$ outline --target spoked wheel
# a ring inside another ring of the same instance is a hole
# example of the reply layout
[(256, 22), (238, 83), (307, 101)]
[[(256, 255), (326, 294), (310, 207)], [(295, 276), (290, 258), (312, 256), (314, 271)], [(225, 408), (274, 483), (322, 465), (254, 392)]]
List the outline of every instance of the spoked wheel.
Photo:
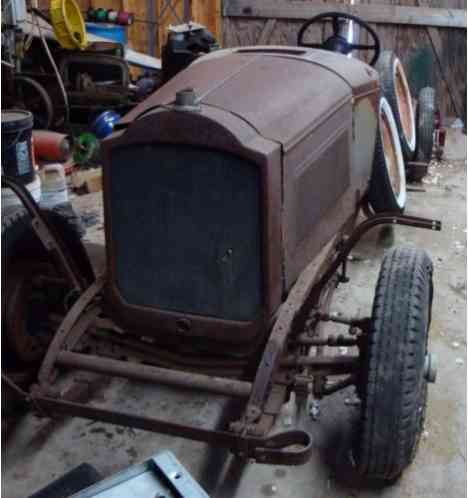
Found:
[(405, 166), (402, 154), (400, 142), (396, 125), (391, 108), (386, 98), (382, 96), (379, 103), (379, 129), (377, 133), (372, 174), (369, 190), (369, 201), (372, 207), (375, 212), (403, 212), (406, 202), (406, 187)]
[(394, 117), (400, 140), (403, 155), (405, 159), (409, 161), (413, 159), (416, 148), (416, 133), (415, 116), (411, 94), (405, 72), (400, 60), (392, 51), (384, 51), (377, 62), (376, 67), (379, 73), (381, 88), (383, 93), (391, 107)]
[(355, 457), (360, 471), (366, 478), (386, 482), (395, 480), (412, 461), (415, 455), (423, 428), (426, 407), (428, 382), (434, 382), (436, 374), (434, 360), (427, 350), (432, 301), (432, 262), (425, 251), (412, 248), (397, 248), (388, 252), (383, 261), (376, 289), (370, 329), (365, 347), (361, 349), (363, 359), (359, 377), (358, 390), (362, 400), (362, 416), (355, 451)]

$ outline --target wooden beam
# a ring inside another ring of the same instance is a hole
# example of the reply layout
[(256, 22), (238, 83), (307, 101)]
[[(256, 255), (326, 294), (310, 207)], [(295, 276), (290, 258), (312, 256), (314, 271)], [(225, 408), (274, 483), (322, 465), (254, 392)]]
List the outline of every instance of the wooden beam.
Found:
[(444, 61), (444, 56), (443, 43), (439, 31), (433, 27), (428, 27), (427, 29), (442, 77), (447, 87), (449, 95), (458, 117), (462, 117), (463, 104), (462, 97), (456, 85), (457, 81), (447, 61)]
[[(443, 51), (443, 42), (439, 30), (434, 27), (427, 26), (426, 28), (437, 62), (441, 75), (446, 87), (451, 101), (456, 112), (457, 116), (462, 116), (463, 104), (463, 98), (456, 86), (457, 79), (453, 73), (450, 66), (447, 61), (444, 61)], [(416, 0), (416, 5), (423, 7), (427, 7), (429, 4), (427, 0)]]
[(295, 0), (291, 1), (285, 0), (224, 0), (224, 7), (223, 16), (228, 17), (261, 18), (272, 19), (305, 20), (325, 12), (336, 11), (355, 15), (367, 22), (379, 24), (392, 24), (455, 28), (466, 29), (466, 9), (454, 9), (376, 4), (358, 4), (352, 5), (333, 2), (307, 3)]
[(203, 25), (214, 35), (220, 44), (222, 40), (222, 31), (221, 0), (191, 0), (192, 16), (192, 20)]
[(268, 19), (265, 24), (263, 28), (257, 43), (259, 45), (267, 45), (270, 39), (276, 24), (276, 20), (274, 19)]

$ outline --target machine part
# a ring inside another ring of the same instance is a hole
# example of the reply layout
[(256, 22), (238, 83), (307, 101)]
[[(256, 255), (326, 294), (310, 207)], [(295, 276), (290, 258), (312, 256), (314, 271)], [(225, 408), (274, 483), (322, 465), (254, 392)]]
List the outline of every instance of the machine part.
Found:
[(219, 45), (213, 35), (202, 25), (191, 22), (190, 23), (169, 27), (169, 31), (167, 41), (162, 50), (162, 60), (163, 82), (167, 81), (173, 77), (192, 62), (203, 54), (209, 53), (219, 49)]
[(240, 458), (253, 460), (263, 463), (281, 465), (301, 465), (309, 459), (312, 449), (312, 438), (307, 432), (300, 430), (292, 430), (275, 434), (267, 437), (253, 437), (225, 431), (204, 429), (199, 427), (188, 426), (153, 418), (76, 403), (38, 394), (33, 391), (28, 394), (17, 385), (2, 371), (2, 381), (10, 387), (21, 399), (46, 413), (69, 415), (119, 425), (175, 436), (222, 446), (229, 449)]
[(141, 464), (134, 465), (87, 488), (75, 494), (69, 498), (111, 498), (117, 496), (127, 496), (131, 495), (152, 498), (209, 498), (208, 496), (182, 465), (178, 461), (170, 451), (164, 451), (155, 455)]
[(432, 301), (432, 262), (425, 251), (412, 248), (396, 248), (389, 251), (384, 258), (377, 284), (373, 308), (371, 332), (363, 349), (363, 359), (358, 386), (358, 391), (363, 403), (362, 415), (355, 457), (361, 474), (369, 478), (386, 481), (396, 479), (413, 460), (423, 428), (427, 396), (426, 360)]
[(400, 144), (400, 140), (391, 108), (385, 97), (381, 95), (379, 106), (379, 129), (377, 133), (372, 172), (368, 196), (372, 209), (376, 212), (403, 212), (406, 202), (406, 179), (405, 166)]
[[(89, 288), (84, 291), (73, 305), (63, 320), (54, 337), (43, 360), (38, 376), (39, 386), (47, 391), (57, 357), (62, 348), (67, 342), (69, 335), (73, 333), (74, 327), (79, 325), (84, 311), (102, 289), (105, 281), (104, 277), (100, 276), (91, 284)], [(85, 323), (87, 320), (85, 315), (83, 315)]]
[[(58, 359), (61, 364), (73, 362), (77, 366), (83, 366), (91, 360), (85, 356), (69, 352), (89, 326), (99, 312), (97, 308), (91, 308), (89, 312), (83, 313), (103, 288), (105, 278), (101, 277), (80, 297), (63, 321), (50, 346), (39, 373), (39, 385), (29, 396), (2, 374), (2, 378), (25, 399), (46, 412), (63, 413), (170, 434), (227, 446), (237, 455), (246, 458), (254, 458), (260, 462), (292, 465), (303, 463), (309, 456), (311, 449), (311, 440), (309, 435), (302, 431), (291, 431), (273, 436), (260, 438), (247, 436), (241, 425), (240, 430), (235, 433), (206, 430), (128, 414), (69, 402), (45, 396), (49, 391), (54, 365)], [(302, 278), (294, 294), (296, 301), (293, 311), (288, 305), (283, 310), (285, 316), (280, 322), (287, 330), (279, 328), (273, 339), (285, 340), (302, 321), (301, 316), (308, 314), (308, 303), (313, 302), (309, 292), (315, 288), (313, 284), (321, 267), (316, 262)], [(263, 399), (270, 400), (273, 392), (269, 381), (263, 388), (265, 378), (271, 379), (277, 369), (270, 369), (270, 364), (262, 364), (259, 370), (259, 379), (251, 388), (261, 395), (264, 391)], [(271, 341), (265, 350), (264, 357), (273, 359), (282, 350), (281, 343), (276, 346)], [(257, 411), (247, 411), (252, 420), (263, 420), (263, 401)], [(366, 220), (362, 225), (367, 229), (385, 218), (381, 215), (376, 215), (375, 219)], [(400, 216), (396, 218), (408, 223), (424, 225), (420, 219)], [(353, 232), (354, 237), (350, 236), (347, 243), (356, 242), (358, 234), (366, 232), (361, 225), (359, 230)], [(117, 362), (119, 373), (125, 374), (128, 368), (124, 362)], [(322, 278), (330, 274), (331, 269), (338, 267), (334, 261)], [(141, 369), (134, 365), (137, 377), (141, 378)], [(293, 450), (288, 450), (289, 445), (300, 445)], [(343, 245), (343, 251), (350, 250), (347, 245)], [(209, 387), (209, 377), (203, 381)], [(178, 375), (177, 383), (180, 379), (180, 372), (172, 372)], [(426, 221), (426, 225), (433, 226), (432, 222)], [(269, 420), (274, 420), (274, 416), (268, 416)], [(323, 284), (318, 290), (323, 292)], [(268, 400), (265, 410), (270, 406)], [(324, 363), (323, 357), (318, 363)], [(310, 361), (303, 359), (299, 363)], [(343, 357), (339, 357), (342, 364)], [(274, 406), (280, 407), (278, 403)]]
[[(371, 26), (358, 17), (350, 14), (338, 12), (327, 12), (318, 15), (305, 22), (301, 27), (297, 37), (297, 46), (322, 49), (340, 53), (347, 55), (354, 51), (373, 51), (373, 55), (370, 63), (371, 67), (376, 63), (380, 54), (380, 42), (377, 34)], [(348, 41), (346, 37), (342, 35), (341, 26), (344, 21), (353, 22), (364, 29), (372, 39), (373, 44), (369, 45), (356, 44)], [(333, 35), (321, 43), (309, 43), (305, 42), (305, 34), (311, 25), (325, 21), (331, 21), (333, 28)]]
[(1, 110), (1, 128), (2, 142), (1, 146), (2, 154), (2, 173), (12, 176), (24, 184), (30, 184), (36, 177), (36, 172), (34, 168), (34, 163), (32, 143), (32, 136), (33, 116), (30, 111), (17, 110)]
[(417, 114), (417, 160), (419, 161), (430, 162), (433, 153), (435, 122), (435, 114), (436, 110), (435, 105), (435, 90), (430, 87), (424, 87), (420, 92), (418, 97)]
[(63, 162), (70, 158), (71, 152), (71, 146), (70, 139), (68, 135), (51, 131), (39, 130), (34, 130), (32, 134), (34, 142), (34, 153), (37, 159), (49, 161), (56, 161)]
[(113, 130), (116, 123), (121, 119), (121, 115), (114, 111), (105, 111), (98, 116), (91, 125), (90, 129), (95, 135), (98, 139), (103, 139), (112, 133)]
[(71, 92), (80, 90), (76, 88), (77, 76), (85, 74), (93, 82), (95, 86), (105, 86), (109, 91), (112, 87), (119, 88), (121, 92), (126, 92), (130, 81), (128, 67), (125, 61), (119, 57), (108, 55), (104, 53), (95, 53), (91, 54), (87, 52), (85, 53), (74, 53), (64, 56), (60, 64), (60, 72), (66, 86), (71, 88)]
[(252, 387), (249, 382), (210, 376), (191, 372), (183, 372), (146, 365), (134, 364), (124, 361), (113, 360), (95, 356), (63, 351), (57, 355), (56, 364), (59, 366), (109, 375), (135, 380), (179, 387), (243, 398), (248, 398)]
[(393, 113), (400, 140), (403, 156), (406, 161), (412, 160), (415, 154), (416, 148), (416, 130), (415, 115), (413, 107), (412, 98), (405, 72), (400, 60), (393, 51), (383, 51), (380, 56), (375, 67), (379, 73), (382, 92), (390, 105)]
[(79, 7), (74, 0), (51, 0), (50, 5), (50, 16), (55, 36), (62, 47), (66, 49), (76, 49), (83, 50), (88, 44), (85, 25)]
[[(405, 226), (409, 226), (440, 231), (442, 227), (441, 221), (405, 215), (389, 213), (378, 213), (371, 216), (357, 226), (352, 232), (345, 242), (341, 245), (340, 250), (333, 261), (315, 284), (314, 287), (317, 291), (322, 288), (333, 276), (342, 263), (343, 259), (347, 257), (356, 244), (366, 232), (378, 225), (394, 225), (399, 224)], [(366, 327), (370, 326), (367, 323)]]

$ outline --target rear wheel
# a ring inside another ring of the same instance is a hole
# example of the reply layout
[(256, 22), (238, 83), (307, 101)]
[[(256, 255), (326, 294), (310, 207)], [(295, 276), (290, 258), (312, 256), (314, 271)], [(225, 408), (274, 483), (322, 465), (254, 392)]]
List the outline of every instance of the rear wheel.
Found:
[(379, 125), (376, 140), (372, 173), (368, 194), (371, 207), (376, 212), (403, 212), (406, 202), (406, 184), (405, 167), (395, 122), (390, 106), (386, 98), (382, 96), (379, 103), (379, 113), (378, 117)]
[(391, 481), (397, 478), (412, 461), (415, 455), (423, 427), (427, 397), (427, 383), (435, 381), (434, 361), (427, 351), (428, 331), (430, 323), (432, 299), (432, 263), (426, 252), (412, 248), (397, 248), (388, 252), (383, 261), (376, 289), (372, 315), (371, 328), (365, 344), (361, 351), (363, 360), (359, 378), (358, 389), (363, 402), (360, 426), (355, 455), (361, 474), (371, 480)]
[(416, 135), (415, 116), (411, 94), (405, 72), (400, 60), (392, 51), (383, 51), (377, 62), (376, 68), (379, 73), (382, 92), (388, 101), (393, 113), (401, 144), (403, 155), (406, 160), (412, 160), (414, 156), (416, 148)]

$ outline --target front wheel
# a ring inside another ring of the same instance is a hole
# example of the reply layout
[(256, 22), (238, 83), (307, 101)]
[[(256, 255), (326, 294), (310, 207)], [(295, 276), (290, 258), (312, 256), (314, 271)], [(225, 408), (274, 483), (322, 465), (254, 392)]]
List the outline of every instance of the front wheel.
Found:
[(355, 451), (355, 457), (360, 473), (368, 479), (386, 482), (395, 480), (412, 461), (416, 452), (423, 427), (427, 397), (427, 383), (435, 381), (435, 369), (432, 356), (427, 352), (428, 332), (431, 317), (433, 264), (425, 251), (412, 248), (395, 248), (387, 253), (383, 261), (376, 289), (370, 330), (361, 352), (363, 359), (359, 375), (358, 391), (362, 400), (362, 413)]

